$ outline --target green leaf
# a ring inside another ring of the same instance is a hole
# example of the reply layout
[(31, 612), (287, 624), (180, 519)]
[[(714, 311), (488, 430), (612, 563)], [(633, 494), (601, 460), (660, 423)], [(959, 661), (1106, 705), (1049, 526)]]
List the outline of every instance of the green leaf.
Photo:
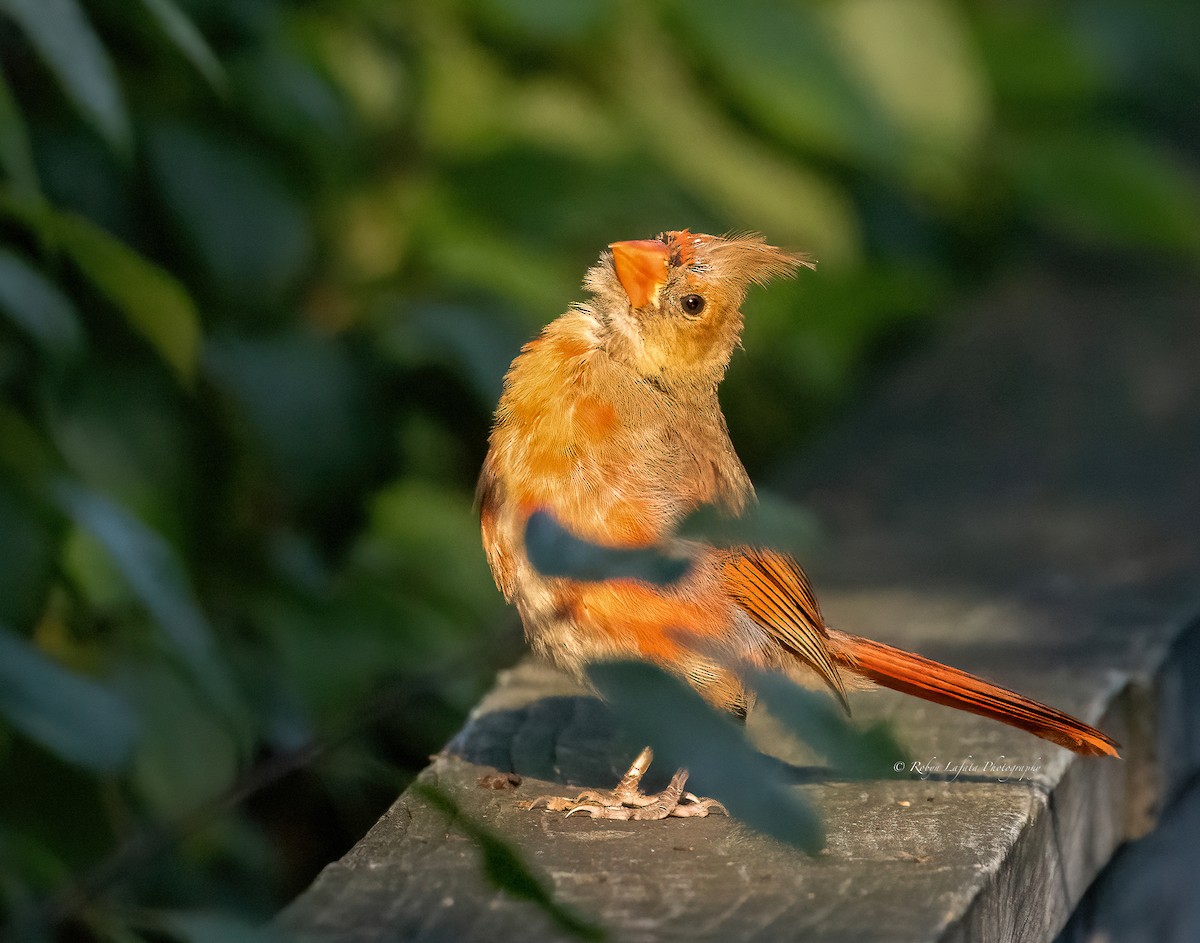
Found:
[(1200, 260), (1200, 182), (1194, 173), (1166, 153), (1124, 131), (1105, 129), (1030, 138), (1011, 147), (1010, 158), (1016, 185), (1025, 198), (1029, 212), (1070, 235), (1091, 243), (1173, 251)]
[(973, 36), (984, 62), (987, 76), (1000, 110), (1009, 114), (1055, 122), (1062, 116), (1088, 114), (1103, 98), (1106, 84), (1120, 80), (1107, 74), (1103, 57), (1095, 54), (1087, 35), (1068, 8), (1054, 4), (1016, 5), (976, 6), (970, 13), (974, 22)]
[[(747, 133), (696, 80), (690, 62), (672, 54), (672, 38), (646, 24), (623, 37), (623, 56), (614, 68), (613, 84), (619, 99), (637, 123), (641, 139), (673, 176), (690, 188), (695, 199), (742, 227), (770, 233), (774, 241), (808, 247), (827, 267), (850, 267), (856, 263), (862, 251), (859, 222), (846, 192), (828, 175), (823, 175), (773, 143)], [(740, 5), (719, 4), (711, 9), (724, 11), (716, 19), (726, 20), (732, 37), (753, 21), (760, 2)], [(773, 44), (787, 43), (788, 24), (771, 14), (755, 31), (773, 32)], [(893, 162), (897, 143), (891, 139), (860, 147), (878, 152), (877, 160)], [(738, 68), (769, 59), (768, 52), (749, 51), (757, 39), (743, 34), (745, 60)], [(770, 87), (764, 99), (775, 102), (792, 101), (792, 90)], [(803, 62), (808, 50), (785, 49), (793, 61)], [(702, 147), (678, 147), (680, 141), (704, 142)], [(869, 123), (870, 138), (881, 123)], [(803, 26), (800, 31), (808, 41), (814, 38)], [(807, 79), (799, 78), (796, 86), (805, 86)], [(689, 6), (686, 21), (695, 19)]]
[(106, 51), (78, 3), (73, 0), (2, 0), (2, 9), (19, 24), (40, 57), (55, 76), (64, 92), (83, 116), (103, 136), (110, 146), (119, 151), (128, 151), (131, 142), (129, 120), (114, 69)]
[(548, 511), (536, 511), (529, 517), (525, 532), (526, 551), (531, 562), (542, 576), (567, 578), (584, 581), (601, 581), (607, 579), (637, 579), (658, 585), (668, 585), (683, 579), (690, 569), (691, 561), (688, 557), (671, 556), (652, 548), (627, 549), (600, 545), (571, 534)]
[(211, 376), (238, 401), (254, 439), (253, 448), (262, 451), (270, 463), (274, 486), (298, 500), (310, 502), (345, 488), (370, 465), (378, 431), (364, 376), (346, 344), (298, 330), (253, 337), (217, 337), (210, 345), (206, 362)]
[(173, 377), (150, 359), (109, 358), (91, 357), (70, 372), (68, 383), (62, 383), (38, 417), (72, 476), (147, 521), (170, 540), (183, 543), (188, 529), (195, 526), (195, 483), (207, 472), (199, 460), (203, 453), (187, 398), (179, 392)]
[(0, 165), (12, 182), (15, 193), (22, 198), (39, 197), (40, 186), (25, 122), (4, 76), (0, 72)]
[(848, 66), (814, 5), (750, 0), (735, 5), (721, 0), (689, 0), (678, 25), (693, 41), (700, 55), (734, 96), (766, 128), (803, 147), (871, 163), (890, 162), (896, 157), (896, 134)]
[(407, 366), (436, 361), (445, 361), (470, 382), (482, 401), (490, 406), (500, 399), (505, 374), (523, 340), (499, 319), (467, 306), (431, 303), (419, 306), (406, 316), (389, 319), (394, 326), (390, 335), (384, 337), (385, 349)]
[(826, 692), (803, 688), (778, 673), (756, 672), (748, 680), (758, 696), (759, 702), (770, 714), (826, 758), (836, 771), (849, 776), (867, 779), (894, 778), (897, 768), (904, 769), (910, 765), (906, 755), (887, 726), (879, 723), (862, 731), (850, 723), (838, 704)]
[(744, 730), (725, 714), (718, 714), (693, 689), (654, 666), (643, 662), (611, 662), (594, 664), (588, 671), (589, 678), (615, 713), (632, 742), (652, 745), (658, 762), (668, 770), (687, 768), (692, 776), (688, 788), (719, 799), (733, 816), (760, 831), (814, 855), (824, 844), (823, 830), (816, 812), (799, 796), (789, 791), (781, 777), (779, 765), (753, 748), (745, 737)]
[(365, 578), (404, 588), (406, 596), (425, 603), (445, 614), (464, 631), (493, 621), (502, 602), (497, 594), (480, 547), (479, 521), (469, 497), (459, 489), (417, 480), (400, 478), (380, 491), (370, 504), (368, 530), (352, 552), (353, 571)]
[(64, 362), (76, 361), (82, 354), (85, 340), (78, 313), (73, 304), (56, 286), (21, 257), (5, 249), (0, 249), (0, 309), (6, 312), (11, 320), (54, 360)]
[(703, 507), (688, 517), (680, 528), (679, 536), (684, 539), (695, 539), (725, 547), (744, 545), (768, 547), (802, 557), (810, 553), (819, 545), (820, 523), (812, 512), (770, 491), (759, 489), (757, 501), (740, 516), (735, 518), (719, 512), (710, 506)]
[(445, 663), (446, 651), (461, 652), (470, 643), (461, 641), (462, 627), (412, 597), (401, 586), (392, 592), (377, 579), (356, 581), (325, 605), (283, 594), (256, 599), (249, 615), (271, 641), (273, 677), (301, 696), (307, 715), (318, 721), (342, 716), (349, 705), (365, 703), (380, 684), (402, 672), (417, 673), (432, 664)]
[(544, 43), (557, 49), (568, 43), (584, 40), (604, 23), (607, 5), (599, 0), (575, 0), (565, 3), (554, 0), (483, 0), (479, 4), (482, 14), (519, 39)]
[(0, 470), (12, 473), (17, 480), (40, 487), (60, 463), (52, 445), (47, 441), (42, 428), (37, 428), (16, 409), (7, 404), (0, 403)]
[(66, 761), (100, 772), (119, 769), (130, 755), (137, 739), (137, 719), (127, 703), (102, 684), (69, 671), (14, 634), (0, 628), (0, 713), (14, 728)]
[[(55, 568), (63, 527), (61, 520), (25, 489), (14, 487), (0, 475), (0, 561), (5, 561), (0, 567), (0, 622), (22, 629), (33, 625), (43, 613), (50, 586), (55, 574)], [(7, 416), (0, 415), (0, 435), (8, 431)], [(9, 450), (14, 445), (6, 440), (0, 448)], [(19, 443), (27, 448), (37, 443)]]
[(987, 126), (988, 108), (983, 71), (962, 16), (947, 0), (847, 0), (821, 8), (846, 63), (860, 86), (868, 91), (875, 106), (903, 136), (907, 169), (923, 183), (957, 188), (964, 182), (968, 159)]
[(183, 11), (171, 0), (142, 0), (143, 4), (165, 34), (206, 79), (213, 88), (219, 91), (225, 88), (225, 72), (203, 35)]
[(286, 174), (264, 161), (262, 153), (247, 146), (245, 142), (219, 137), (210, 132), (186, 126), (170, 125), (156, 128), (147, 135), (146, 158), (164, 202), (205, 269), (226, 298), (242, 310), (280, 304), (305, 272), (312, 248), (312, 232), (306, 209), (285, 184)]
[(104, 548), (135, 594), (160, 626), (167, 640), (209, 701), (231, 721), (240, 717), (238, 698), (210, 627), (197, 602), (182, 566), (166, 541), (127, 512), (104, 497), (68, 481), (59, 481), (53, 489), (59, 504), (75, 523), (94, 537)]
[(227, 729), (212, 715), (176, 671), (162, 661), (131, 664), (125, 676), (133, 698), (143, 719), (143, 732), (132, 765), (131, 778), (139, 793), (160, 817), (167, 820), (187, 815), (222, 794), (236, 778), (239, 766), (237, 745)]
[[(319, 167), (341, 166), (347, 154), (344, 144), (354, 133), (348, 104), (326, 71), (304, 52), (310, 48), (308, 39), (294, 40), (256, 51), (255, 56), (239, 56), (231, 67), (230, 82), (237, 87), (238, 112), (264, 134), (288, 142), (290, 160), (294, 166)], [(327, 18), (316, 16), (305, 28), (320, 34), (326, 42)], [(387, 200), (373, 206), (386, 213)]]
[(201, 338), (199, 318), (192, 300), (184, 289), (173, 277), (91, 222), (69, 214), (54, 214), (50, 220), (50, 228), (60, 247), (92, 282), (125, 317), (130, 326), (146, 339), (183, 382), (190, 383), (196, 374)]
[(98, 226), (85, 218), (57, 211), (47, 205), (22, 202), (0, 191), (0, 212), (28, 227), (48, 246), (62, 251), (124, 316), (127, 322), (150, 343), (183, 382), (189, 383), (196, 373), (201, 337), (199, 318), (191, 298), (175, 279)]

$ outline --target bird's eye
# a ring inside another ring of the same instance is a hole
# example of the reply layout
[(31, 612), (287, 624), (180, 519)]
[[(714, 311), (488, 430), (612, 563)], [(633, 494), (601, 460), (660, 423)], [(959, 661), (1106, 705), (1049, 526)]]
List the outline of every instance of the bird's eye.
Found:
[(683, 297), (680, 302), (683, 311), (688, 315), (693, 316), (697, 316), (704, 310), (706, 303), (705, 298), (697, 294), (688, 294)]

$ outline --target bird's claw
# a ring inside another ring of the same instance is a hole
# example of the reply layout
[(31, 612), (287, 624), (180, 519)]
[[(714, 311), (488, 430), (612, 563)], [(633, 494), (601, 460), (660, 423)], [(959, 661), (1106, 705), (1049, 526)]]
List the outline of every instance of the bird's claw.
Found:
[(684, 769), (678, 770), (666, 788), (658, 794), (648, 795), (641, 791), (640, 782), (652, 758), (652, 751), (647, 747), (639, 755), (615, 789), (611, 790), (585, 790), (574, 798), (555, 796), (541, 796), (517, 803), (520, 809), (529, 810), (543, 807), (552, 812), (565, 812), (567, 817), (576, 814), (586, 814), (593, 818), (599, 819), (647, 821), (673, 817), (702, 817), (712, 814), (728, 815), (726, 808), (717, 800), (699, 797), (683, 789), (689, 773)]

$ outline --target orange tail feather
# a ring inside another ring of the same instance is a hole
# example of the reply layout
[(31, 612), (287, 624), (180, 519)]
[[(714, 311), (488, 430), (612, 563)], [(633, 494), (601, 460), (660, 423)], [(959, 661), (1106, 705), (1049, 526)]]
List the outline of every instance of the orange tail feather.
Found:
[(838, 664), (885, 687), (1006, 723), (1084, 755), (1118, 755), (1116, 742), (1098, 730), (1067, 714), (965, 672), (872, 640), (829, 629), (830, 647)]

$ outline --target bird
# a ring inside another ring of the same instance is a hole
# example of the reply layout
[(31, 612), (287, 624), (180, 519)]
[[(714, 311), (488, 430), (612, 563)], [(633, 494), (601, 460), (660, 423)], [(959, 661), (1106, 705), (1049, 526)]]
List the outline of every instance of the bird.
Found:
[[(532, 651), (582, 679), (589, 664), (618, 658), (647, 661), (691, 684), (708, 703), (743, 718), (754, 700), (741, 669), (778, 671), (802, 683), (824, 685), (848, 711), (847, 690), (878, 685), (1000, 721), (1084, 755), (1119, 755), (1113, 738), (1065, 713), (946, 664), (827, 626), (809, 579), (795, 558), (768, 547), (715, 545), (678, 538), (681, 521), (709, 505), (736, 518), (756, 500), (753, 485), (734, 448), (717, 393), (743, 332), (742, 304), (750, 288), (816, 265), (809, 257), (770, 245), (757, 232), (710, 236), (685, 229), (662, 232), (653, 238), (611, 243), (582, 280), (588, 300), (573, 304), (520, 350), (506, 375), (476, 493), (484, 550), (498, 589), (517, 608)], [(525, 536), (531, 520), (548, 516), (567, 533), (597, 547), (614, 549), (682, 548), (690, 563), (684, 576), (666, 584), (633, 577), (583, 578), (543, 573), (531, 562)], [(640, 783), (653, 754), (647, 746), (614, 790), (589, 790), (572, 797), (541, 797), (523, 805), (617, 820), (701, 816), (725, 810), (717, 800), (699, 798), (686, 790), (687, 770), (679, 770), (662, 794), (643, 794)]]

